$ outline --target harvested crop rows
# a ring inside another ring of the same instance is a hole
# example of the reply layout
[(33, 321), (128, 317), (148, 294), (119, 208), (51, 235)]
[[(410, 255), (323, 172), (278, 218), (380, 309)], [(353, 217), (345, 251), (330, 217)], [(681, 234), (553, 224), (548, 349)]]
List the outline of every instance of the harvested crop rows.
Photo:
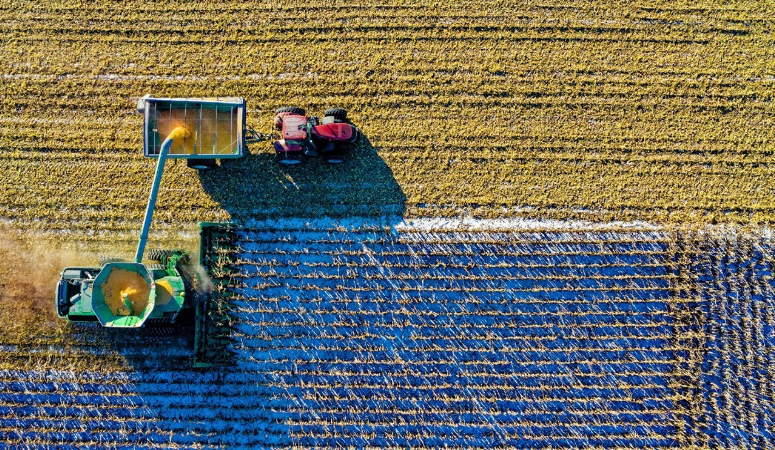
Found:
[[(233, 366), (204, 372), (186, 370), (186, 337), (139, 341), (98, 329), (70, 327), (71, 341), (105, 365), (69, 371), (58, 342), (39, 341), (38, 356), (22, 368), (0, 370), (0, 446), (57, 444), (99, 447), (101, 442), (149, 448), (289, 446), (327, 448), (356, 447), (387, 448), (454, 446), (491, 448), (516, 446), (673, 448), (677, 446), (766, 448), (772, 444), (772, 353), (775, 346), (772, 241), (743, 235), (636, 228), (509, 222), (473, 221), (466, 225), (440, 221), (288, 220), (255, 223), (240, 233), (227, 268), (232, 272), (227, 291), (231, 302)], [(20, 352), (6, 345), (0, 352), (0, 363)], [(149, 347), (168, 349), (157, 354), (146, 352)]]
[(154, 163), (140, 156), (142, 119), (132, 112), (136, 98), (149, 92), (156, 96), (245, 96), (248, 100), (250, 124), (265, 132), (273, 109), (291, 103), (316, 112), (333, 105), (345, 106), (366, 136), (347, 170), (312, 165), (299, 171), (274, 168), (268, 143), (253, 144), (250, 157), (229, 167), (239, 176), (198, 176), (181, 164), (168, 168), (157, 211), (158, 229), (222, 218), (402, 213), (420, 216), (469, 212), (482, 216), (522, 216), (757, 222), (773, 219), (772, 149), (773, 135), (773, 11), (771, 2), (696, 3), (653, 2), (647, 7), (586, 1), (518, 5), (511, 2), (434, 4), (426, 2), (341, 5), (314, 2), (247, 5), (239, 1), (202, 5), (128, 1), (118, 4), (13, 2), (0, 8), (0, 87), (0, 163), (5, 170), (0, 187), (0, 216), (20, 227), (50, 231), (124, 231), (136, 229)]

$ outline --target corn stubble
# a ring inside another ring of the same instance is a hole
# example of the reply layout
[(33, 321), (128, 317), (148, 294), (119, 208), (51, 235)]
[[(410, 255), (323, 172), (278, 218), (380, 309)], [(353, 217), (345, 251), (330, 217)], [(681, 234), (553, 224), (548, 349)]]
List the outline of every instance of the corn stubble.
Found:
[[(196, 23), (153, 3), (127, 2), (118, 21), (94, 3), (85, 10), (64, 3), (32, 12), (13, 8), (2, 11), (8, 21), (0, 54), (4, 62), (3, 101), (0, 105), (0, 158), (5, 171), (0, 187), (0, 215), (22, 226), (49, 230), (73, 227), (127, 227), (138, 222), (154, 163), (141, 157), (141, 117), (131, 114), (134, 98), (149, 92), (157, 96), (242, 95), (249, 100), (251, 124), (265, 132), (275, 107), (295, 103), (313, 112), (332, 105), (345, 106), (368, 138), (355, 155), (373, 145), (403, 197), (363, 187), (370, 172), (321, 171), (318, 178), (268, 168), (271, 150), (269, 144), (256, 144), (247, 170), (225, 180), (217, 195), (181, 164), (168, 168), (156, 217), (168, 224), (260, 215), (330, 214), (331, 210), (377, 214), (402, 202), (407, 216), (447, 215), (470, 211), (483, 218), (514, 215), (601, 220), (642, 219), (666, 222), (769, 222), (773, 219), (772, 150), (772, 54), (767, 20), (772, 6), (767, 2), (749, 2), (739, 8), (718, 8), (711, 2), (686, 9), (669, 2), (654, 8), (621, 5), (604, 13), (591, 4), (568, 8), (551, 4), (521, 7), (504, 3), (485, 10), (464, 3), (442, 6), (396, 4), (339, 8), (321, 5), (325, 14), (294, 6), (281, 9), (256, 4), (250, 12), (229, 5), (195, 7)], [(301, 178), (293, 188), (310, 195), (289, 195), (286, 177)], [(79, 19), (84, 15), (99, 23), (100, 34)], [(280, 51), (291, 42), (301, 43), (291, 51)], [(249, 13), (250, 22), (232, 22)], [(135, 34), (137, 23), (143, 23), (143, 34)]]
[[(396, 230), (291, 220), (240, 230), (234, 248), (221, 250), (211, 274), (231, 329), (229, 348), (235, 353), (233, 367), (203, 372), (189, 370), (190, 350), (184, 338), (160, 339), (95, 327), (63, 326), (55, 333), (29, 320), (16, 332), (0, 331), (0, 406), (6, 406), (4, 419), (32, 432), (7, 431), (9, 444), (64, 442), (76, 436), (54, 424), (45, 432), (34, 424), (43, 417), (61, 421), (91, 407), (105, 422), (89, 422), (76, 438), (95, 444), (102, 429), (112, 423), (127, 432), (109, 437), (115, 442), (152, 447), (165, 439), (178, 445), (216, 442), (241, 448), (292, 442), (302, 447), (333, 447), (346, 442), (374, 448), (486, 443), (490, 448), (551, 442), (557, 446), (596, 447), (703, 448), (747, 442), (766, 449), (771, 371), (768, 360), (773, 344), (772, 241), (755, 228), (744, 232), (730, 226), (645, 230), (628, 227), (600, 230), (535, 228), (518, 231), (508, 228), (477, 232)], [(153, 418), (135, 434), (136, 421)], [(45, 408), (27, 413), (27, 403)]]

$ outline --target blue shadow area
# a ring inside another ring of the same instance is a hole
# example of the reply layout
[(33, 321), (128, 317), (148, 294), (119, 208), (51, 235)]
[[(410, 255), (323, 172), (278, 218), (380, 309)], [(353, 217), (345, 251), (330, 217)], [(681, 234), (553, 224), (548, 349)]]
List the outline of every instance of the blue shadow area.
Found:
[(290, 442), (301, 447), (371, 446), (556, 447), (597, 446), (669, 447), (674, 444), (679, 420), (673, 413), (671, 378), (675, 359), (671, 346), (673, 326), (668, 304), (670, 294), (667, 244), (657, 239), (633, 241), (603, 234), (585, 234), (569, 240), (566, 235), (550, 234), (538, 243), (514, 233), (508, 243), (494, 244), (473, 233), (319, 231), (301, 229), (283, 237), (271, 230), (244, 231), (240, 238), (241, 284), (235, 291), (237, 348), (244, 369), (266, 374), (265, 382), (273, 397), (287, 401), (275, 422), (287, 424)]
[(307, 163), (296, 166), (285, 166), (275, 162), (275, 152), (268, 142), (259, 143), (241, 159), (221, 161), (220, 167), (199, 173), (200, 182), (204, 190), (235, 222), (243, 224), (258, 219), (282, 217), (338, 217), (361, 216), (401, 217), (405, 210), (406, 196), (395, 179), (392, 170), (380, 156), (378, 149), (373, 146), (366, 134), (362, 134), (358, 141), (348, 148), (348, 160), (340, 164), (329, 164), (319, 157), (311, 158)]
[(706, 338), (701, 366), (700, 391), (704, 406), (701, 416), (687, 418), (690, 430), (705, 437), (712, 448), (771, 448), (775, 443), (775, 405), (773, 401), (773, 355), (775, 351), (775, 285), (772, 262), (773, 247), (770, 243), (763, 240), (743, 243), (724, 240), (706, 248), (692, 270), (698, 274), (700, 303), (705, 321), (702, 327)]
[[(772, 448), (773, 442), (772, 358), (775, 330), (772, 248), (768, 241), (704, 241), (680, 264), (670, 236), (643, 232), (428, 232), (433, 227), (407, 226), (394, 219), (317, 219), (269, 220), (238, 232), (231, 325), (235, 365), (203, 371), (190, 368), (190, 349), (177, 337), (126, 341), (121, 353), (135, 370), (109, 372), (0, 370), (0, 448), (104, 448), (235, 448), (392, 447), (561, 448), (670, 448), (693, 443), (702, 448)], [(690, 272), (691, 293), (680, 290), (682, 271)], [(82, 345), (78, 351), (106, 352), (106, 347)]]

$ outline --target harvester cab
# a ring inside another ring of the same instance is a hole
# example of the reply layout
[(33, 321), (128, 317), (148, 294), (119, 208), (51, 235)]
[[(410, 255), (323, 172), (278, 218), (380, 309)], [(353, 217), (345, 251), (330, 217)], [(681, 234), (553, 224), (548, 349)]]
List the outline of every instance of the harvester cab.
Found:
[(304, 109), (296, 107), (283, 107), (275, 111), (274, 126), (281, 133), (281, 137), (273, 143), (276, 153), (276, 161), (281, 164), (288, 165), (296, 165), (305, 162), (307, 157), (320, 156), (333, 165), (346, 161), (348, 147), (359, 139), (360, 131), (347, 120), (347, 111), (341, 108), (331, 108), (326, 110), (323, 117), (307, 116)]

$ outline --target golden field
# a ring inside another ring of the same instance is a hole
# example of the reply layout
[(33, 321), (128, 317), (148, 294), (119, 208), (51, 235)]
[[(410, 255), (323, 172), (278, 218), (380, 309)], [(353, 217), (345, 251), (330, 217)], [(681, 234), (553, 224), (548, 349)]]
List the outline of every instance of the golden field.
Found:
[(156, 229), (191, 230), (198, 220), (306, 215), (399, 213), (411, 216), (471, 214), (486, 217), (583, 218), (593, 220), (632, 219), (663, 221), (770, 223), (775, 217), (771, 159), (774, 133), (772, 92), (775, 81), (771, 2), (651, 2), (644, 6), (595, 2), (476, 2), (300, 3), (266, 3), (248, 7), (242, 2), (167, 5), (129, 1), (118, 5), (98, 2), (6, 3), (0, 10), (2, 76), (0, 94), (0, 217), (14, 228), (47, 231), (131, 232), (139, 227), (155, 161), (142, 158), (142, 117), (133, 110), (139, 96), (244, 96), (248, 102), (248, 125), (267, 132), (274, 108), (296, 104), (315, 114), (330, 106), (344, 106), (365, 135), (349, 166), (330, 168), (314, 162), (303, 168), (285, 169), (274, 166), (268, 141), (251, 145), (251, 156), (201, 178), (182, 163), (167, 166), (156, 215)]

